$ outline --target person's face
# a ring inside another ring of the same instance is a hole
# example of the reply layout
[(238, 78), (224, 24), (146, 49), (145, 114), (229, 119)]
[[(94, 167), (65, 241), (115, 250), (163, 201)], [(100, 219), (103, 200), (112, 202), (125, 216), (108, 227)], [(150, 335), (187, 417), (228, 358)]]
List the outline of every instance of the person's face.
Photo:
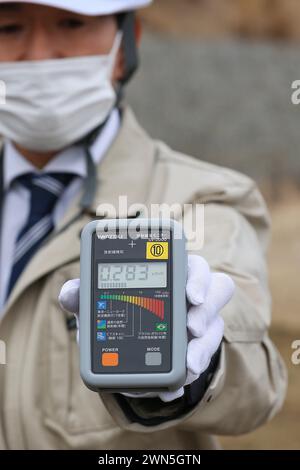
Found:
[[(12, 3), (0, 4), (0, 62), (7, 61), (33, 61), (66, 58), (80, 56), (108, 54), (112, 48), (117, 31), (117, 22), (114, 16), (104, 16), (92, 17), (73, 13), (50, 7), (30, 4)], [(113, 76), (113, 81), (117, 81), (122, 77), (123, 69), (122, 55), (120, 51), (115, 66)]]

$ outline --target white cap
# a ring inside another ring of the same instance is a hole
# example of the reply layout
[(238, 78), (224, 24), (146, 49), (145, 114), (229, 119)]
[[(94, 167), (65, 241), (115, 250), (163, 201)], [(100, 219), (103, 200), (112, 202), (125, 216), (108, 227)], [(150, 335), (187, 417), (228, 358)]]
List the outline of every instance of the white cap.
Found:
[(70, 11), (81, 14), (94, 16), (99, 15), (106, 15), (118, 13), (133, 10), (144, 7), (152, 3), (152, 0), (0, 0), (0, 3), (29, 3), (49, 6)]

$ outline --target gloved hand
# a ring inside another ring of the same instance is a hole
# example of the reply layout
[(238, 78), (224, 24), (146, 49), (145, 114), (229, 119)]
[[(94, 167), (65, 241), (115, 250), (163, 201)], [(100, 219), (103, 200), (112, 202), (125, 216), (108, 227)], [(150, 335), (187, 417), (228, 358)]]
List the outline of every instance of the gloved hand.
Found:
[[(232, 280), (228, 275), (221, 273), (212, 273), (207, 263), (202, 257), (195, 255), (188, 255), (188, 274), (186, 288), (186, 296), (189, 303), (190, 304), (187, 317), (187, 324), (189, 341), (187, 351), (187, 373), (185, 385), (188, 385), (197, 380), (202, 373), (208, 368), (212, 357), (218, 349), (222, 341), (224, 330), (224, 322), (220, 314), (221, 309), (230, 301), (234, 291), (234, 284)], [(78, 326), (79, 302), (79, 293), (80, 279), (73, 279), (64, 284), (59, 295), (59, 302), (62, 308), (76, 316)], [(184, 387), (182, 387), (175, 392), (123, 393), (124, 396), (144, 398), (158, 397), (165, 402), (170, 402), (184, 395)]]

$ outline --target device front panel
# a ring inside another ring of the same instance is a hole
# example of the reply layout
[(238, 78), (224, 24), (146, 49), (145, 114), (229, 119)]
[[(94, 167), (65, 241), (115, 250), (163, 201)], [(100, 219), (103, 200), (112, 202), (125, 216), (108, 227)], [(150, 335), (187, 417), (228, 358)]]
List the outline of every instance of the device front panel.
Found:
[(93, 235), (92, 246), (92, 296), (91, 300), (92, 310), (91, 335), (92, 371), (96, 374), (121, 374), (166, 373), (171, 372), (172, 365), (172, 239), (170, 230), (156, 230), (151, 232), (147, 229), (136, 233), (131, 239), (125, 229), (115, 232), (101, 232)]

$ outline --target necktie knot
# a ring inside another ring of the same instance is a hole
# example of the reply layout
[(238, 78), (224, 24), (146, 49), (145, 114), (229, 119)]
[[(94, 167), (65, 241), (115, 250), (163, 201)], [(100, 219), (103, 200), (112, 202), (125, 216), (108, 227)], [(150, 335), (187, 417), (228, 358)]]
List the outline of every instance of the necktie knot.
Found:
[(70, 173), (46, 173), (42, 174), (28, 173), (17, 178), (17, 181), (31, 191), (36, 188), (40, 188), (53, 194), (54, 196), (59, 197), (62, 193), (66, 187), (71, 181), (74, 177), (74, 175)]
[(66, 188), (75, 176), (69, 173), (48, 173), (42, 174), (28, 173), (17, 178), (18, 182), (29, 190), (31, 195), (31, 208), (30, 215), (31, 223), (34, 223), (36, 219), (40, 219), (44, 215), (50, 215), (56, 203)]

